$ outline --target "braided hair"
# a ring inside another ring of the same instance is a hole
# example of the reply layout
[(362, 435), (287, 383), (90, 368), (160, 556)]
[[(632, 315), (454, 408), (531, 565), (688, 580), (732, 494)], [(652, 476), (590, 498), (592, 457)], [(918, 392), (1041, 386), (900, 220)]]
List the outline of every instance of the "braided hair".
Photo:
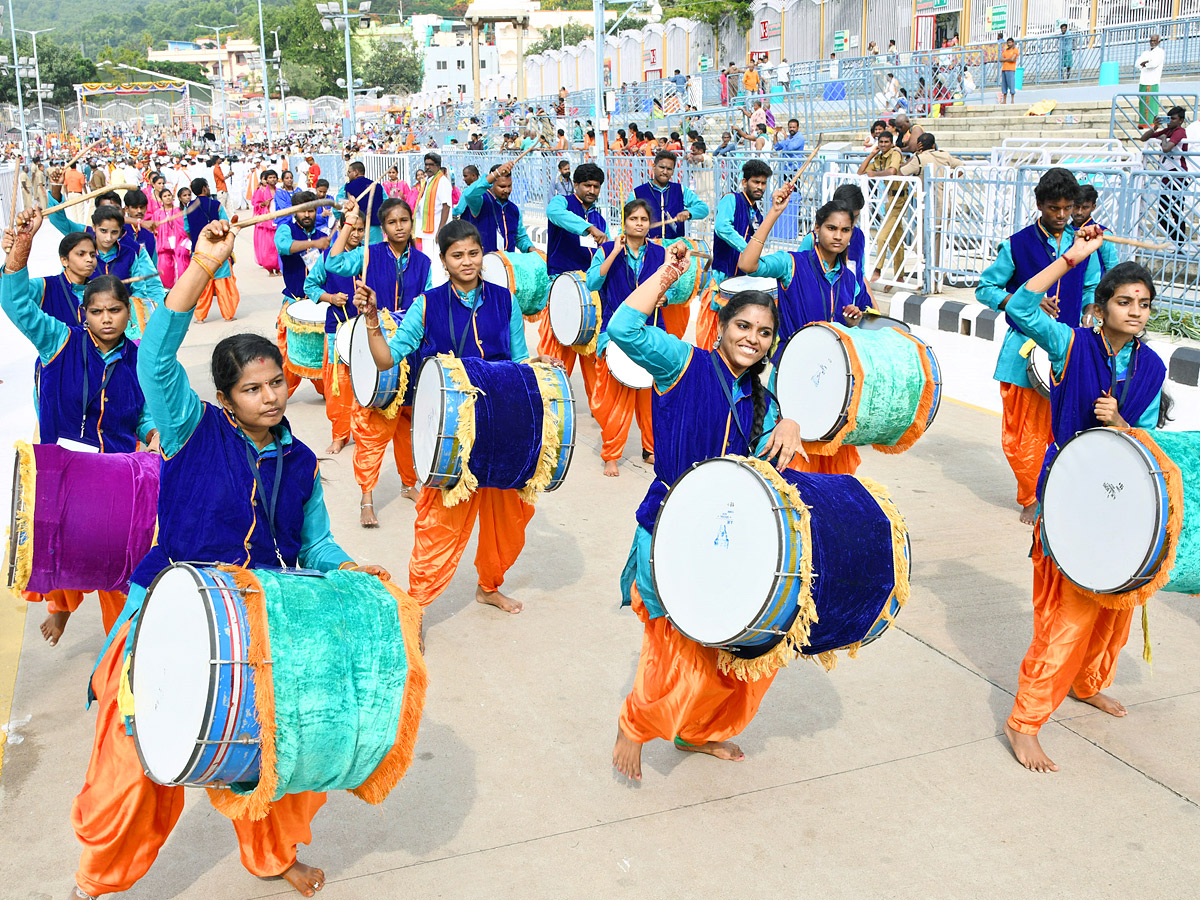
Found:
[[(761, 378), (766, 366), (768, 352), (745, 371), (750, 378), (752, 403), (753, 407), (753, 423), (748, 442), (748, 452), (752, 453), (762, 435), (768, 403), (767, 392)], [(779, 322), (779, 314), (773, 297), (764, 291), (747, 290), (734, 294), (718, 314), (718, 321), (722, 330), (728, 325), (738, 311), (747, 306), (763, 306), (771, 312), (774, 333), (778, 334)]]

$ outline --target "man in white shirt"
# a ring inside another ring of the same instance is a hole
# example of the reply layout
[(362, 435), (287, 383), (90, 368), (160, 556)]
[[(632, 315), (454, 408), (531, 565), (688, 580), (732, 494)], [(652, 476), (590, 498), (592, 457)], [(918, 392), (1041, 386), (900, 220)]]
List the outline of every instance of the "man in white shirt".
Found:
[(1161, 46), (1161, 35), (1153, 34), (1149, 38), (1150, 48), (1139, 55), (1135, 64), (1139, 72), (1139, 92), (1143, 95), (1139, 102), (1139, 129), (1151, 128), (1155, 123), (1159, 107), (1157, 94), (1165, 61), (1165, 52)]
[(436, 235), (451, 217), (451, 180), (442, 172), (440, 155), (431, 151), (424, 156), (424, 169), (427, 177), (414, 211), (414, 233), (421, 243), (421, 249), (432, 261), (431, 282), (435, 286), (445, 281), (447, 277), (441, 262)]
[(790, 91), (790, 65), (784, 57), (779, 64), (775, 73), (776, 81), (784, 93)]

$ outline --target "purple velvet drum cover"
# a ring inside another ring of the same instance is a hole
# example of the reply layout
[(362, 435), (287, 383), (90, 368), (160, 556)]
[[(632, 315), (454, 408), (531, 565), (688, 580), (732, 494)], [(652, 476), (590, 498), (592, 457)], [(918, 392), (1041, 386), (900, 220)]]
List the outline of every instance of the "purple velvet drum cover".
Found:
[(98, 590), (125, 591), (133, 570), (152, 545), (155, 533), (161, 457), (151, 453), (105, 454), (72, 451), (53, 444), (32, 445), (19, 441), (16, 451), (7, 581), (10, 588), (44, 593), (54, 590)]

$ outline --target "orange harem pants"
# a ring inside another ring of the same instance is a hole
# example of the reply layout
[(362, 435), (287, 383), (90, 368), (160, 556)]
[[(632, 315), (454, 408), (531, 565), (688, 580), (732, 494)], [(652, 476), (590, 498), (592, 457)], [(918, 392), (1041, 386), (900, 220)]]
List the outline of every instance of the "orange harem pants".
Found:
[(603, 356), (597, 358), (596, 369), (596, 384), (590, 400), (590, 407), (593, 416), (600, 425), (603, 439), (601, 457), (605, 462), (621, 458), (635, 413), (641, 434), (641, 445), (644, 452), (652, 454), (654, 449), (652, 428), (651, 389), (634, 390), (624, 385), (612, 375)]
[(715, 345), (719, 331), (718, 312), (712, 309), (711, 305), (716, 296), (716, 281), (701, 294), (697, 321), (695, 331), (695, 346), (705, 350), (711, 350)]
[(1042, 552), (1039, 529), (1035, 526), (1033, 599), (1034, 625), (1032, 642), (1020, 667), (1017, 694), (1008, 723), (1016, 732), (1035, 735), (1073, 688), (1078, 697), (1087, 698), (1111, 686), (1120, 652), (1128, 640), (1134, 609), (1120, 610), (1106, 608), (1086, 596), (1062, 574), (1052, 560)]
[[(74, 613), (82, 602), (86, 592), (77, 590), (55, 590), (45, 594), (27, 591), (20, 592), (27, 602), (40, 602), (45, 599), (47, 613), (52, 614), (62, 612)], [(124, 607), (126, 600), (126, 594), (116, 591), (97, 591), (105, 636), (111, 630)]]
[(379, 409), (362, 407), (355, 403), (351, 417), (351, 432), (354, 442), (353, 466), (356, 481), (363, 493), (373, 491), (378, 484), (383, 457), (390, 441), (402, 484), (406, 487), (413, 487), (417, 481), (413, 458), (411, 436), (411, 407), (402, 407), (395, 418), (387, 419)]
[(543, 311), (538, 323), (539, 340), (538, 345), (538, 355), (554, 357), (563, 361), (568, 375), (572, 374), (576, 358), (579, 359), (586, 394), (590, 404), (595, 389), (596, 377), (596, 354), (581, 355), (573, 347), (562, 345), (556, 338), (550, 325), (548, 304)]
[(209, 281), (196, 305), (194, 314), (197, 322), (204, 322), (209, 312), (215, 294), (222, 318), (227, 321), (231, 320), (235, 317), (240, 301), (240, 295), (235, 276), (231, 273), (227, 278), (213, 279)]
[(1041, 396), (1036, 390), (1000, 382), (1002, 406), (1002, 447), (1017, 480), (1017, 502), (1024, 508), (1036, 502), (1036, 488), (1051, 431), (1051, 407), (1048, 399)]
[(409, 593), (424, 608), (442, 593), (452, 579), (478, 517), (480, 530), (475, 561), (479, 585), (485, 592), (495, 592), (502, 586), (506, 572), (515, 562), (524, 546), (526, 526), (534, 514), (534, 506), (522, 500), (515, 489), (479, 488), (467, 499), (452, 507), (444, 506), (441, 489), (424, 487), (416, 503), (415, 539), (409, 570)]
[(818, 455), (810, 452), (807, 462), (797, 454), (793, 458), (787, 467), (797, 471), (822, 474), (845, 474), (854, 475), (861, 462), (861, 456), (857, 447), (843, 444), (833, 456)]
[[(121, 626), (91, 679), (98, 704), (96, 734), (85, 782), (72, 807), (72, 823), (83, 848), (75, 882), (85, 893), (95, 896), (128, 890), (148, 871), (184, 809), (184, 788), (161, 786), (144, 775), (132, 736), (128, 735), (118, 705), (118, 692), (128, 625)], [(311, 842), (311, 820), (325, 801), (325, 794), (312, 792), (288, 795), (273, 804), (267, 817), (259, 821), (239, 820), (233, 822), (245, 868), (261, 878), (279, 875), (296, 861), (296, 844)]]
[(661, 307), (661, 319), (664, 330), (675, 337), (683, 339), (685, 333), (691, 317), (690, 303), (681, 303), (677, 304), (668, 304)]
[(633, 689), (623, 703), (619, 718), (621, 732), (637, 743), (645, 743), (655, 738), (671, 741), (677, 736), (692, 744), (726, 740), (740, 733), (752, 721), (776, 673), (746, 683), (718, 670), (718, 649), (703, 646), (685, 637), (673, 628), (666, 616), (650, 619), (635, 584), (633, 588), (632, 608), (644, 625), (644, 637)]
[(324, 359), (322, 383), (330, 388), (324, 392), (326, 414), (331, 424), (332, 440), (348, 441), (351, 437), (352, 425), (352, 416), (355, 406), (348, 365), (336, 361), (332, 348), (328, 348)]
[[(287, 331), (280, 314), (277, 318), (277, 344), (285, 361), (288, 361), (287, 340)], [(284, 369), (285, 382), (287, 386), (289, 399), (303, 382), (303, 377), (293, 372), (285, 364)], [(321, 378), (311, 379), (314, 387), (319, 395), (324, 396), (324, 386)], [(282, 309), (287, 307), (288, 299), (284, 298)], [(329, 355), (327, 350), (326, 357)]]

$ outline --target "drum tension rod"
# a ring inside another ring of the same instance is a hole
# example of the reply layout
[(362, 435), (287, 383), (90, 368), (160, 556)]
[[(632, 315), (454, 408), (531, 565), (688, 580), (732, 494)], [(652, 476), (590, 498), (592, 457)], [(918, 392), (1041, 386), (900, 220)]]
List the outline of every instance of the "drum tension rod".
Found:
[(259, 745), (260, 739), (230, 739), (228, 740), (197, 740), (196, 743), (206, 745)]
[(785, 636), (786, 632), (775, 629), (762, 629), (747, 627), (747, 631), (763, 634), (769, 634), (779, 636)]
[(247, 660), (229, 660), (213, 659), (208, 661), (210, 665), (269, 665), (273, 664), (271, 660), (263, 660), (259, 662), (254, 662)]

